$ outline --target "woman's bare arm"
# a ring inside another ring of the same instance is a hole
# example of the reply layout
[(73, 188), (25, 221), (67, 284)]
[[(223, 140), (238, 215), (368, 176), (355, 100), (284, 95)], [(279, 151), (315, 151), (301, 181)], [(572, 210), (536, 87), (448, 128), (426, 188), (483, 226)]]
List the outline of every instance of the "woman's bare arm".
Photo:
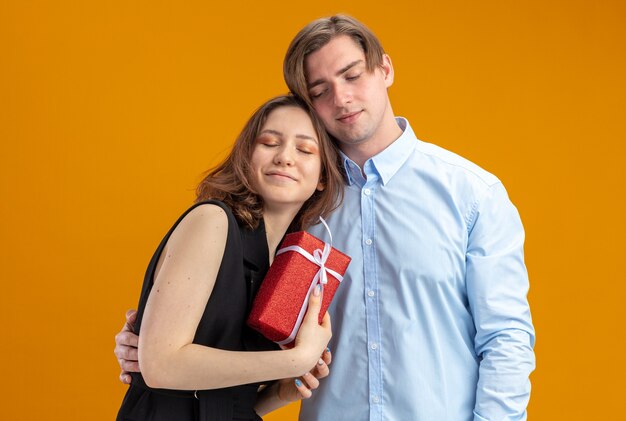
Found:
[(228, 228), (228, 221), (223, 209), (214, 205), (202, 205), (190, 212), (173, 232), (163, 253), (143, 318), (138, 350), (140, 368), (147, 385), (158, 388), (197, 390), (219, 388), (268, 380), (300, 376), (315, 364), (330, 339), (330, 322), (318, 326), (316, 319), (321, 303), (321, 296), (313, 296), (309, 313), (315, 312), (314, 317), (307, 313), (299, 340), (293, 349), (280, 351), (246, 352), (220, 350), (192, 343), (199, 322), (212, 291), (224, 252)]

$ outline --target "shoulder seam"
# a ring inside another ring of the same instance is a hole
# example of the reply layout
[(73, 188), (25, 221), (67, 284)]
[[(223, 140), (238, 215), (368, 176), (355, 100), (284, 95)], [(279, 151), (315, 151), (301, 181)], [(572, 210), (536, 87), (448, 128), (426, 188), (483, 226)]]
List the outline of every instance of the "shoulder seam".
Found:
[[(437, 145), (423, 141), (419, 141), (416, 148), (420, 153), (438, 160), (450, 166), (459, 168), (471, 174), (481, 181), (484, 185), (490, 187), (501, 182), (498, 177), (469, 160), (453, 152), (447, 150)], [(422, 147), (425, 145), (431, 145), (457, 157), (462, 160), (466, 161), (469, 165), (460, 165), (449, 160), (439, 154), (436, 154), (426, 150)], [(472, 167), (478, 168), (478, 169), (485, 174), (482, 174)]]
[(466, 217), (467, 230), (469, 234), (473, 226), (479, 205), (480, 205), (487, 194), (490, 191), (496, 186), (502, 184), (500, 180), (497, 181), (490, 185), (488, 185), (488, 188), (483, 191), (481, 195), (479, 195), (473, 203), (471, 207), (470, 211)]

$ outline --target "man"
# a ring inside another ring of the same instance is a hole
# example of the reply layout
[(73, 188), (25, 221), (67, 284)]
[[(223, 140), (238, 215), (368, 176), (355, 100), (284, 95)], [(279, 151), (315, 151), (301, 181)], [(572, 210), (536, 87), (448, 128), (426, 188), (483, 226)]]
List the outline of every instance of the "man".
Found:
[[(345, 201), (329, 220), (335, 246), (352, 257), (351, 265), (329, 311), (333, 325), (333, 371), (307, 401), (302, 403), (301, 420), (524, 420), (530, 392), (529, 374), (534, 368), (534, 333), (527, 299), (528, 281), (523, 259), (524, 232), (519, 216), (498, 179), (465, 159), (431, 144), (417, 140), (407, 120), (394, 117), (387, 91), (394, 79), (393, 64), (372, 32), (349, 16), (336, 16), (311, 22), (293, 39), (284, 62), (284, 77), (290, 89), (310, 103), (342, 150), (347, 178)], [(315, 235), (324, 238), (323, 229), (312, 229)]]

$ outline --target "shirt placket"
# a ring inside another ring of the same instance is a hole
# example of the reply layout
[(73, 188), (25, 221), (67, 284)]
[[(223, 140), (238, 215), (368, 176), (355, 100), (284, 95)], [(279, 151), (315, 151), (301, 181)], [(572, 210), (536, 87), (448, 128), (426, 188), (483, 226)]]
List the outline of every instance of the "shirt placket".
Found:
[(382, 420), (383, 396), (383, 388), (381, 358), (381, 345), (379, 314), (379, 294), (377, 270), (376, 250), (375, 195), (379, 179), (377, 174), (373, 171), (372, 162), (367, 161), (364, 168), (367, 179), (361, 190), (362, 243), (364, 263), (364, 284), (365, 288), (364, 295), (366, 314), (366, 326), (367, 342), (369, 389), (370, 420)]

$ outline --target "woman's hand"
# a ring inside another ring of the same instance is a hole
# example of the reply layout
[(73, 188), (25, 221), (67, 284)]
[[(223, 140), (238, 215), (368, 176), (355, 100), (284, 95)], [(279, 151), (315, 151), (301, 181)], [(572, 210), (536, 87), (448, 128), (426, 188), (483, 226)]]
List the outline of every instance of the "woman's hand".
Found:
[(309, 298), (308, 308), (295, 339), (294, 351), (295, 349), (301, 357), (305, 367), (311, 367), (315, 366), (326, 348), (332, 336), (330, 317), (327, 312), (324, 316), (321, 324), (318, 323), (322, 300), (323, 293), (322, 286), (318, 284), (314, 289)]
[(284, 379), (278, 381), (267, 388), (260, 391), (258, 397), (255, 407), (255, 411), (261, 416), (286, 405), (291, 402), (303, 399), (307, 399), (312, 396), (312, 391), (319, 386), (319, 379), (323, 378), (329, 375), (329, 370), (328, 366), (332, 359), (330, 351), (327, 347), (315, 367), (301, 377)]
[(312, 396), (312, 391), (319, 386), (319, 380), (329, 375), (329, 364), (331, 363), (332, 357), (330, 350), (327, 347), (315, 367), (308, 372), (298, 378), (283, 379), (278, 381), (277, 386), (277, 395), (279, 400), (287, 403), (302, 399), (307, 399)]

